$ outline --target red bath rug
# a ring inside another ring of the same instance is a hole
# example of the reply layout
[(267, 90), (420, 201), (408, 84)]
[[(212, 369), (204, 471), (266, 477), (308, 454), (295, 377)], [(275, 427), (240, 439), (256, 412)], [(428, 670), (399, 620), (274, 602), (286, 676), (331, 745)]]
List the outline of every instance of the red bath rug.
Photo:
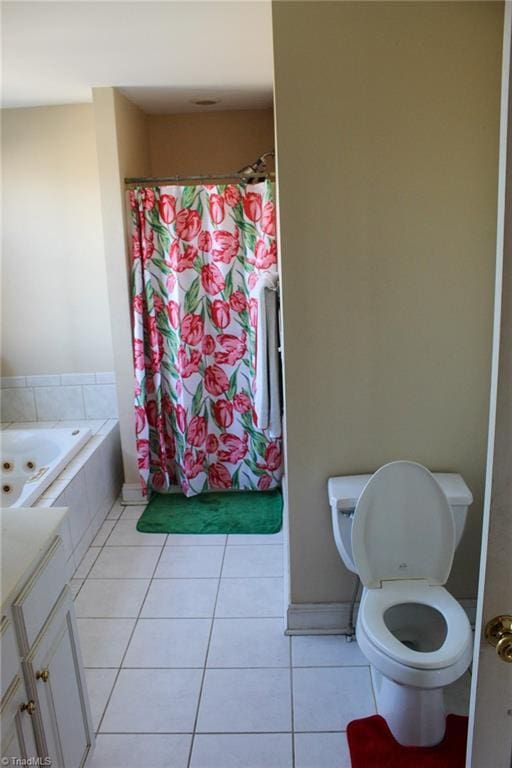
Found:
[(446, 732), (443, 741), (434, 747), (408, 747), (400, 745), (393, 737), (385, 720), (379, 715), (353, 721), (347, 726), (347, 734), (352, 764), (352, 768), (464, 768), (465, 761), (468, 718), (451, 714), (447, 718)]

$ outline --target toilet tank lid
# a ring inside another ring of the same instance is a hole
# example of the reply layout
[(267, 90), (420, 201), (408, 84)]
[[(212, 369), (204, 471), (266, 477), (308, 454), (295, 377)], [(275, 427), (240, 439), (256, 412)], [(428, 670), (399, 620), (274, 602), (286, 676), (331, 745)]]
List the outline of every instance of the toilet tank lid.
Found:
[(331, 477), (328, 481), (328, 490), (329, 502), (332, 507), (345, 511), (355, 509), (356, 504), (365, 486), (372, 474), (362, 474), (358, 475)]
[[(328, 481), (328, 494), (331, 507), (343, 511), (354, 510), (358, 500), (366, 484), (372, 475), (368, 474), (332, 477)], [(469, 506), (473, 501), (473, 495), (461, 475), (454, 473), (433, 473), (446, 495), (451, 506)]]

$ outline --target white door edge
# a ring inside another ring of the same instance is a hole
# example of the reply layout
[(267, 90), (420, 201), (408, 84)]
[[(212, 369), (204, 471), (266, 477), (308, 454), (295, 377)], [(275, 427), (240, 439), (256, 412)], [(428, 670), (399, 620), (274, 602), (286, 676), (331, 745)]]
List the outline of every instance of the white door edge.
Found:
[(480, 655), (480, 640), (482, 636), (485, 584), (489, 535), (496, 427), (496, 420), (501, 330), (503, 263), (504, 258), (507, 167), (507, 152), (509, 141), (509, 105), (512, 25), (512, 0), (505, 0), (504, 15), (500, 122), (499, 155), (499, 170), (497, 210), (496, 264), (491, 381), (488, 442), (482, 528), (481, 559), (478, 586), (474, 649), (469, 714), (466, 768), (472, 768), (473, 742), (475, 729), (476, 693), (477, 689)]

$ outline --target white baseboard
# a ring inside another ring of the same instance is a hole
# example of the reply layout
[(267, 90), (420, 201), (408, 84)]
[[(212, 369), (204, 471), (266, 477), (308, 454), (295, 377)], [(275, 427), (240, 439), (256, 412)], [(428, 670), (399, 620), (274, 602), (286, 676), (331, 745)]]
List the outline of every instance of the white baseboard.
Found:
[[(289, 604), (287, 611), (287, 627), (286, 634), (290, 635), (311, 634), (344, 634), (348, 632), (348, 628), (350, 612), (350, 602), (339, 603)], [(357, 617), (357, 606), (355, 614)]]
[[(122, 500), (124, 505), (136, 505), (147, 504), (148, 498), (142, 494), (141, 488), (139, 484), (130, 484), (124, 483), (122, 490)], [(174, 486), (165, 491), (166, 494), (175, 494), (182, 493), (182, 490), (178, 486)]]
[[(287, 611), (287, 624), (286, 635), (349, 634), (350, 602), (341, 602), (339, 603), (289, 604)], [(468, 615), (469, 621), (473, 625), (475, 621), (476, 609), (476, 599), (461, 599), (459, 602)], [(357, 619), (358, 603), (356, 603), (354, 614), (354, 625)]]
[(147, 503), (147, 498), (143, 494), (139, 483), (131, 484), (124, 483), (122, 487), (122, 501), (124, 505), (141, 505)]
[[(143, 495), (139, 484), (130, 484), (124, 483), (122, 490), (122, 500), (124, 505), (139, 505), (147, 503), (147, 497)], [(165, 491), (165, 494), (171, 495), (176, 494), (182, 494), (183, 492), (179, 486), (172, 486)], [(238, 489), (226, 489), (219, 492), (226, 493), (237, 493)]]

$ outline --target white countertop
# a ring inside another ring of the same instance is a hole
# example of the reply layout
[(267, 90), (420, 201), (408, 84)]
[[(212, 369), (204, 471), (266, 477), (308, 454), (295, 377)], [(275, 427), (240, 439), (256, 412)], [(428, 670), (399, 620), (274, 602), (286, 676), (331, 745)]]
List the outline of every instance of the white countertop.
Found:
[(1, 537), (1, 580), (0, 589), (1, 595), (2, 615), (9, 602), (15, 597), (15, 592), (21, 587), (45, 552), (56, 535), (59, 527), (67, 512), (67, 508), (53, 508), (21, 507), (0, 510)]

